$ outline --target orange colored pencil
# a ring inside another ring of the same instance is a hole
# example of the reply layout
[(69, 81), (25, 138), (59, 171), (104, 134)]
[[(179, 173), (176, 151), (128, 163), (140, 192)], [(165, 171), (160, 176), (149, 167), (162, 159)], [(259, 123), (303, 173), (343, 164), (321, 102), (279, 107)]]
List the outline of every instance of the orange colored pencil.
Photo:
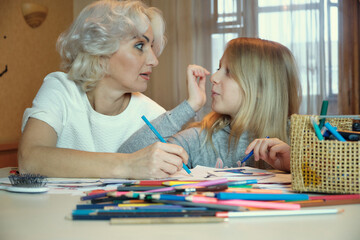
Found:
[(225, 190), (225, 192), (229, 192), (244, 193), (264, 193), (275, 194), (279, 194), (283, 193), (283, 191), (278, 189), (257, 189), (239, 188), (233, 188), (229, 187), (229, 188)]

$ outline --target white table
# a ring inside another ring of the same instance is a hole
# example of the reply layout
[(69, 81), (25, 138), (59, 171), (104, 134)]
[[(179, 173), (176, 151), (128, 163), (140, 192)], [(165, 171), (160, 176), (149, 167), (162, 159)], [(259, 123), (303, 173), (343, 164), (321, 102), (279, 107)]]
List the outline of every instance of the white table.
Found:
[(122, 225), (110, 225), (109, 221), (73, 221), (65, 219), (65, 215), (70, 215), (72, 211), (80, 201), (80, 197), (69, 194), (23, 194), (0, 191), (0, 240), (26, 240), (59, 239), (63, 240), (74, 239), (102, 239), (106, 240), (111, 239), (157, 239), (180, 240), (196, 239), (215, 240), (232, 239), (262, 239), (266, 240), (277, 239), (318, 239), (335, 240), (360, 239), (360, 204), (336, 206), (345, 210), (343, 214), (278, 217), (260, 217), (231, 219), (227, 223), (192, 224)]

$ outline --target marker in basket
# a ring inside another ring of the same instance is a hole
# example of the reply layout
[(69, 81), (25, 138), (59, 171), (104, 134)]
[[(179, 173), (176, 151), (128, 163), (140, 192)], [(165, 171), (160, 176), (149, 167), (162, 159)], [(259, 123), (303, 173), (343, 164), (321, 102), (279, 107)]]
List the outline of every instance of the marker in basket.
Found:
[[(246, 161), (253, 155), (254, 151), (253, 150), (246, 156), (245, 157), (241, 162), (242, 165), (245, 161)], [(269, 136), (265, 137), (268, 138), (269, 138)]]
[[(143, 120), (152, 131), (158, 138), (161, 142), (166, 143), (165, 139), (161, 136), (159, 132), (155, 129), (153, 125), (149, 122), (145, 116), (140, 117), (143, 119)], [(191, 175), (191, 172), (185, 164), (183, 162), (183, 167), (186, 172), (190, 175)]]
[(323, 136), (321, 132), (321, 128), (317, 124), (314, 117), (310, 117), (310, 120), (314, 129), (315, 133), (317, 136), (319, 140), (324, 140)]
[(334, 135), (336, 139), (343, 142), (347, 142), (346, 141), (336, 130), (330, 123), (326, 122), (325, 125), (325, 126), (333, 135), (333, 137)]
[[(328, 105), (328, 101), (326, 100), (325, 99), (322, 103), (320, 115), (326, 115), (327, 113)], [(320, 118), (319, 127), (321, 130), (324, 126), (325, 122), (325, 118), (321, 119)]]

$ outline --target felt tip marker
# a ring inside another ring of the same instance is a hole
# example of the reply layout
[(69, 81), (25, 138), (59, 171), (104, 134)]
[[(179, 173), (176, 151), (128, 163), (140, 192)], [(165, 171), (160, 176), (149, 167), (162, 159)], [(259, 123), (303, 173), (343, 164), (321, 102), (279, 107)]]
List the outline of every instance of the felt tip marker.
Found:
[(335, 129), (330, 123), (326, 122), (325, 125), (326, 128), (335, 136), (337, 140), (344, 142), (346, 142), (346, 141)]

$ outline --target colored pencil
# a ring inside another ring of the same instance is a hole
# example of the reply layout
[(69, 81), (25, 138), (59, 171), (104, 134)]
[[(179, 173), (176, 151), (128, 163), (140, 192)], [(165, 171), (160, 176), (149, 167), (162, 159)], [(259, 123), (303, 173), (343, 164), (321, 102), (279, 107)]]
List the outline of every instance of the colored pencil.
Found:
[[(241, 161), (241, 165), (242, 164), (245, 162), (253, 155), (254, 151), (252, 150), (248, 155), (244, 157), (245, 158)], [(269, 138), (269, 136), (265, 137), (268, 138)]]
[(78, 204), (76, 205), (76, 209), (104, 209), (105, 207), (112, 206), (118, 206), (118, 204), (112, 203), (108, 204)]
[(233, 200), (237, 199), (242, 200), (255, 200), (266, 201), (287, 200), (308, 200), (309, 198), (310, 197), (306, 194), (272, 194), (252, 193), (234, 193), (224, 192), (220, 192), (215, 194), (215, 197), (220, 200)]
[(219, 212), (215, 215), (218, 217), (232, 218), (245, 217), (252, 217), (283, 216), (287, 216), (308, 215), (329, 214), (335, 214), (344, 212), (344, 210), (342, 209), (306, 209), (304, 210), (281, 210), (263, 211), (259, 211), (237, 212)]
[(209, 203), (211, 204), (216, 203), (219, 201), (215, 198), (203, 196), (187, 196), (185, 199), (188, 201), (192, 202), (201, 203)]
[(328, 195), (314, 196), (310, 196), (309, 199), (312, 200), (316, 200), (320, 199), (327, 200), (337, 200), (354, 199), (360, 199), (360, 194), (346, 194), (344, 195)]
[(135, 207), (117, 207), (109, 206), (104, 208), (103, 210), (144, 210), (149, 210), (147, 209), (154, 211), (158, 209), (161, 210), (165, 211), (166, 210), (179, 210), (177, 211), (184, 210), (188, 210), (193, 211), (191, 210), (203, 211), (207, 210), (207, 208), (201, 207), (187, 207), (176, 205), (157, 205), (153, 206)]
[(117, 187), (117, 186), (113, 188), (115, 189), (110, 189), (106, 190), (102, 189), (98, 189), (87, 192), (86, 193), (87, 196), (99, 194), (104, 193), (115, 191), (117, 191)]
[(157, 200), (161, 200), (178, 201), (185, 201), (186, 196), (174, 195), (158, 194), (152, 194), (154, 195), (150, 195), (145, 198), (146, 200), (150, 200), (154, 199)]
[(151, 201), (161, 203), (168, 204), (172, 204), (186, 206), (200, 207), (204, 207), (210, 209), (216, 210), (231, 211), (248, 211), (248, 209), (243, 207), (227, 205), (212, 204), (206, 203), (199, 203), (184, 201), (173, 201), (157, 200), (153, 200)]
[(119, 191), (145, 191), (157, 189), (166, 188), (165, 186), (120, 186), (116, 189)]
[(156, 205), (160, 205), (163, 203), (131, 203), (125, 204), (121, 203), (117, 205), (120, 207), (140, 207), (149, 206)]
[(100, 198), (106, 197), (107, 196), (107, 192), (102, 192), (104, 193), (93, 194), (85, 196), (80, 197), (80, 200), (83, 201), (95, 199)]
[(229, 181), (225, 178), (221, 178), (223, 179), (210, 180), (196, 183), (181, 185), (183, 186), (171, 187), (167, 187), (151, 190), (147, 191), (143, 191), (146, 193), (153, 192), (161, 192), (179, 190), (177, 191), (184, 189), (184, 188), (201, 186), (205, 187), (208, 186), (217, 185), (226, 183)]
[(238, 206), (245, 207), (262, 208), (269, 209), (290, 210), (297, 210), (301, 208), (300, 204), (286, 203), (280, 203), (265, 201), (261, 201), (239, 200), (218, 200), (215, 198), (200, 197), (192, 196), (188, 196), (190, 197), (186, 197), (186, 200), (193, 202), (200, 203), (207, 203), (225, 205)]
[(139, 180), (141, 181), (136, 181), (135, 180), (134, 185), (147, 186), (162, 186), (163, 184), (164, 183), (170, 181), (168, 180)]
[(214, 192), (226, 190), (228, 187), (228, 185), (226, 184), (222, 184), (218, 185), (203, 187), (189, 187), (176, 189), (176, 192), (183, 192), (187, 193), (192, 192)]
[(125, 196), (120, 196), (118, 197), (107, 197), (103, 198), (91, 199), (90, 202), (91, 204), (104, 203), (113, 203), (115, 201), (129, 200), (132, 199)]
[(253, 189), (243, 188), (229, 188), (225, 190), (225, 192), (229, 192), (246, 193), (256, 193), (273, 194), (282, 194), (283, 192), (282, 190), (276, 189), (257, 189), (251, 188)]
[[(148, 120), (145, 116), (140, 117), (143, 119), (143, 120), (154, 134), (156, 135), (161, 142), (166, 143), (165, 139), (160, 135), (160, 134)], [(183, 168), (190, 176), (191, 174), (191, 172), (187, 166), (183, 163)]]
[(73, 212), (71, 217), (75, 220), (109, 220), (112, 218), (126, 218), (131, 217), (136, 218), (159, 217), (167, 218), (170, 217), (188, 217), (215, 216), (217, 211), (208, 211), (210, 210), (202, 211), (165, 211), (147, 212), (137, 211), (121, 212), (113, 210), (115, 211), (99, 211), (88, 213)]
[(167, 186), (176, 186), (180, 185), (189, 184), (201, 182), (203, 181), (166, 181), (168, 182), (163, 182), (162, 185)]
[(219, 179), (211, 180), (199, 182), (197, 183), (187, 184), (180, 186), (175, 187), (175, 189), (181, 189), (189, 187), (206, 187), (218, 185), (227, 184), (228, 182), (229, 181), (225, 178), (223, 178)]
[(264, 201), (260, 201), (242, 200), (222, 200), (217, 202), (219, 204), (230, 205), (237, 206), (250, 207), (268, 209), (288, 210), (298, 210), (302, 207), (301, 206), (300, 204), (288, 203), (281, 203)]
[(114, 191), (116, 192), (111, 192), (107, 193), (107, 196), (110, 197), (116, 197), (125, 196), (130, 192), (126, 191)]
[(226, 184), (229, 186), (240, 185), (257, 184), (258, 182), (258, 180), (256, 179), (248, 179), (250, 180), (234, 181), (230, 181)]
[(316, 200), (302, 201), (297, 203), (301, 205), (301, 207), (311, 207), (328, 206), (342, 205), (355, 204), (360, 204), (360, 199), (352, 199), (334, 200), (322, 200), (318, 199), (320, 200)]
[(168, 224), (195, 223), (218, 223), (227, 222), (229, 218), (208, 217), (170, 217), (166, 218), (111, 218), (110, 220), (110, 224), (116, 225), (121, 224)]

